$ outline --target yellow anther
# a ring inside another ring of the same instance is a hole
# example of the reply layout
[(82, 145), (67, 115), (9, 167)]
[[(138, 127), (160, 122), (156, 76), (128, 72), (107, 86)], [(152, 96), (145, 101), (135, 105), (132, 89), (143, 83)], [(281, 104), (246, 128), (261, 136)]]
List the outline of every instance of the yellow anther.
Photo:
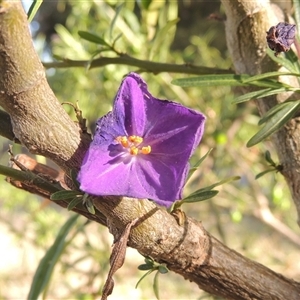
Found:
[(116, 142), (117, 140), (122, 146), (126, 148), (129, 147), (129, 142), (126, 136), (119, 136), (116, 138)]
[(133, 155), (137, 155), (139, 151), (140, 150), (136, 147), (131, 147), (130, 150), (130, 154)]
[(151, 146), (147, 145), (149, 146), (142, 147), (141, 152), (143, 154), (149, 154), (151, 151)]
[(143, 138), (139, 136), (133, 135), (131, 136), (119, 136), (114, 139), (125, 148), (126, 148), (128, 152), (132, 155), (145, 154), (149, 154), (151, 151), (151, 147), (150, 145), (141, 147), (140, 145), (143, 141)]
[(143, 138), (139, 136), (137, 136), (133, 135), (128, 137), (129, 141), (135, 143), (137, 145), (138, 145), (143, 142)]

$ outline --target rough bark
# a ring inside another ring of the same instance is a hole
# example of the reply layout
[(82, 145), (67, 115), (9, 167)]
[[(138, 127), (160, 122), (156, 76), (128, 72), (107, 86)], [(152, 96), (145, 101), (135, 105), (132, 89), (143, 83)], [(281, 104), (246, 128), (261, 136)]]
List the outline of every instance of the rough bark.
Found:
[[(92, 220), (107, 224), (114, 237), (118, 238), (128, 223), (138, 218), (138, 222), (132, 230), (130, 234), (128, 245), (137, 249), (142, 255), (149, 256), (159, 262), (165, 262), (170, 270), (177, 272), (185, 278), (198, 284), (200, 288), (213, 294), (232, 299), (300, 299), (300, 284), (284, 277), (255, 262), (244, 257), (224, 245), (206, 231), (200, 223), (185, 216), (183, 225), (179, 225), (174, 216), (147, 200), (112, 197), (94, 198), (94, 204), (101, 216), (89, 214), (84, 207), (76, 212), (83, 214)], [(27, 20), (20, 3), (13, 1), (1, 1), (0, 8), (0, 104), (10, 115), (14, 134), (30, 151), (46, 156), (54, 161), (67, 172), (72, 168), (78, 169), (90, 138), (84, 136), (63, 110), (48, 85), (40, 61), (34, 50), (28, 30)]]
[[(237, 73), (254, 75), (264, 72), (278, 70), (278, 66), (273, 64), (266, 55), (266, 31), (272, 26), (276, 25), (280, 22), (285, 21), (284, 15), (278, 6), (273, 5), (267, 0), (255, 0), (251, 1), (243, 0), (222, 0), (227, 18), (226, 23), (226, 37), (229, 51)], [(300, 155), (300, 126), (299, 117), (295, 117), (271, 137), (279, 158), (282, 169), (281, 173), (285, 178), (291, 192), (298, 214), (298, 223), (300, 226)], [(255, 102), (261, 115), (262, 115), (272, 107), (286, 99), (282, 95), (279, 97), (270, 97), (267, 99), (259, 99)]]
[(83, 158), (84, 153), (87, 148), (90, 141), (88, 136), (83, 136), (79, 128), (69, 117), (57, 100), (53, 92), (47, 82), (44, 69), (34, 48), (32, 43), (27, 20), (20, 4), (8, 1), (2, 1), (0, 12), (1, 21), (0, 34), (0, 104), (10, 116), (13, 127), (13, 131), (17, 139), (33, 153), (37, 153), (49, 157), (61, 167), (64, 168), (78, 167)]

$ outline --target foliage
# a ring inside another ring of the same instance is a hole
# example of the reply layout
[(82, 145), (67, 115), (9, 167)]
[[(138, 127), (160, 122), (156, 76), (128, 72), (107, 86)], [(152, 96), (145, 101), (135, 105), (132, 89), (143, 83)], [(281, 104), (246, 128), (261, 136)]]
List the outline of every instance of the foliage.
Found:
[[(186, 214), (202, 221), (206, 228), (221, 240), (242, 253), (280, 272), (284, 270), (287, 276), (300, 280), (300, 275), (296, 265), (292, 266), (291, 261), (299, 261), (295, 253), (300, 242), (281, 233), (280, 229), (269, 227), (258, 214), (266, 205), (283, 224), (287, 224), (291, 233), (296, 230), (295, 218), (286, 187), (280, 175), (276, 173), (278, 167), (268, 154), (265, 161), (263, 153), (267, 152), (276, 157), (268, 140), (258, 144), (292, 117), (299, 108), (299, 100), (280, 105), (267, 115), (260, 122), (265, 124), (265, 133), (258, 126), (259, 118), (251, 99), (288, 91), (299, 92), (298, 88), (288, 86), (277, 81), (278, 73), (264, 74), (259, 77), (224, 75), (206, 75), (193, 80), (189, 77), (170, 73), (150, 74), (129, 66), (113, 65), (92, 69), (84, 68), (48, 69), (48, 80), (58, 98), (63, 102), (78, 102), (92, 131), (96, 119), (111, 109), (113, 98), (124, 75), (130, 71), (143, 72), (142, 76), (148, 83), (151, 93), (163, 98), (172, 99), (192, 108), (202, 111), (208, 118), (203, 142), (191, 160), (191, 165), (196, 166), (199, 160), (209, 149), (213, 149), (199, 167), (194, 169), (185, 189), (186, 199), (198, 191), (218, 193), (216, 197), (205, 202), (185, 204), (183, 208)], [(141, 59), (174, 64), (190, 63), (229, 70), (230, 62), (226, 52), (211, 45), (216, 40), (224, 38), (221, 32), (215, 30), (212, 22), (210, 30), (192, 35), (185, 29), (188, 45), (181, 51), (173, 45), (180, 43), (176, 35), (181, 26), (178, 20), (178, 2), (140, 1), (138, 6), (134, 1), (106, 1), (97, 2), (89, 1), (77, 3), (72, 1), (72, 11), (66, 21), (66, 26), (56, 25), (56, 34), (51, 43), (43, 48), (41, 59), (54, 58), (60, 61), (69, 59), (90, 61), (101, 56), (114, 57), (122, 53)], [(98, 296), (103, 285), (107, 271), (111, 240), (105, 228), (90, 224), (79, 218), (77, 226), (61, 252), (47, 288), (44, 292), (44, 298), (61, 298), (92, 299)], [(7, 228), (19, 246), (26, 242), (40, 258), (48, 255), (56, 235), (70, 215), (44, 200), (17, 190), (1, 180), (0, 225)], [(127, 261), (122, 270), (116, 274), (116, 287), (113, 295), (139, 299), (153, 297), (152, 279), (145, 278), (136, 291), (133, 286), (144, 273), (136, 270), (138, 263), (144, 260), (137, 252), (133, 251), (127, 255)], [(194, 298), (204, 297), (205, 293), (200, 294), (199, 289), (170, 272), (160, 277), (164, 287), (159, 289), (161, 298), (166, 299), (185, 297)], [(21, 283), (25, 288), (21, 291), (23, 296), (27, 296), (34, 269), (29, 269), (31, 275), (16, 274), (9, 269), (0, 273), (0, 298), (13, 298), (12, 287), (6, 284), (11, 281), (16, 285), (17, 279), (26, 278)], [(269, 56), (286, 67), (290, 74), (299, 76), (299, 61), (290, 53), (275, 58), (272, 52)], [(236, 96), (235, 92), (245, 85), (251, 85), (258, 89), (250, 93)], [(3, 147), (1, 154), (1, 164), (6, 164), (8, 143), (1, 137)], [(219, 182), (239, 175), (239, 180), (219, 186), (217, 192), (213, 189)], [(270, 164), (273, 171), (255, 181), (255, 176), (267, 169)], [(36, 36), (36, 46), (41, 45), (45, 40), (43, 36)], [(25, 150), (14, 144), (14, 152), (19, 153)], [(74, 119), (72, 107), (64, 106)], [(20, 261), (17, 269), (23, 269)], [(185, 82), (185, 86), (174, 83)], [(251, 135), (257, 138), (249, 141)], [(35, 258), (34, 268), (38, 265)], [(159, 269), (159, 265), (153, 267)]]

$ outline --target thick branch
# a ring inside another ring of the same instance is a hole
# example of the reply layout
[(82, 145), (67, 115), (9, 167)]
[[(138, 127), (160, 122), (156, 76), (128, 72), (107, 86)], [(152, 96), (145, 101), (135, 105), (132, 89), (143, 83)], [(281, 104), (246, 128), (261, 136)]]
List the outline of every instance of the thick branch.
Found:
[[(84, 150), (88, 147), (89, 141), (88, 135), (83, 137), (78, 126), (72, 121), (57, 100), (46, 80), (44, 69), (33, 47), (30, 34), (28, 28), (27, 18), (20, 3), (13, 1), (2, 1), (0, 13), (0, 104), (10, 116), (16, 138), (32, 152), (44, 155), (52, 159), (63, 168), (68, 168), (78, 166), (83, 158)], [(82, 147), (77, 147), (80, 143)]]
[(198, 284), (200, 288), (210, 293), (231, 299), (299, 299), (300, 293), (300, 284), (286, 278), (268, 269), (262, 265), (254, 262), (229, 249), (215, 238), (205, 231), (201, 223), (190, 218), (186, 218), (183, 226), (178, 225), (174, 217), (146, 200), (136, 200), (127, 198), (119, 199), (104, 196), (102, 200), (95, 200), (94, 205), (107, 216), (108, 226), (115, 237), (123, 232), (125, 224), (136, 218), (140, 218), (138, 225), (131, 233), (129, 245), (135, 248), (145, 256), (149, 256), (157, 261), (166, 263), (169, 269), (179, 273), (185, 278)]
[[(159, 262), (166, 262), (169, 268), (180, 274), (185, 278), (195, 282), (203, 289), (213, 294), (234, 299), (299, 299), (300, 291), (300, 285), (275, 273), (263, 266), (249, 260), (229, 249), (207, 233), (201, 224), (189, 218), (185, 219), (183, 226), (178, 225), (175, 218), (164, 210), (157, 207), (150, 201), (115, 197), (101, 197), (94, 199), (94, 204), (104, 217), (107, 225), (116, 238), (121, 234), (128, 223), (139, 217), (139, 222), (130, 234), (129, 245), (135, 248), (141, 253), (152, 257)], [(0, 14), (0, 66), (2, 71), (0, 75), (0, 103), (11, 116), (14, 134), (32, 151), (46, 156), (52, 159), (67, 171), (71, 168), (78, 169), (87, 146), (88, 139), (81, 140), (80, 131), (64, 112), (47, 84), (41, 64), (33, 48), (25, 15), (19, 2), (9, 1), (1, 3)], [(87, 217), (95, 220), (99, 216), (84, 213)]]
[[(226, 34), (228, 47), (237, 73), (244, 73), (252, 75), (267, 71), (278, 69), (266, 56), (266, 31), (272, 26), (276, 25), (280, 21), (284, 21), (283, 16), (278, 7), (270, 4), (268, 0), (258, 0), (254, 1), (242, 0), (232, 0), (234, 1), (223, 0), (222, 2), (227, 16), (226, 27)], [(275, 146), (280, 162), (283, 167), (282, 173), (286, 180), (291, 192), (298, 214), (298, 222), (300, 226), (300, 155), (300, 126), (299, 117), (293, 119), (283, 128), (271, 136)], [(277, 97), (270, 97), (270, 98), (256, 101), (257, 106), (259, 111), (262, 115), (274, 106), (285, 99)]]

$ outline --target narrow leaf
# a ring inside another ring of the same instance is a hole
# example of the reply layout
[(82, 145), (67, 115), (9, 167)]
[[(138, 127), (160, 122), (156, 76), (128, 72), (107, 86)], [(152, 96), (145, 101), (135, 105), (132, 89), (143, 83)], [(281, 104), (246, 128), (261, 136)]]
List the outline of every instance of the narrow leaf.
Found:
[(94, 215), (95, 214), (95, 210), (92, 200), (89, 198), (88, 198), (85, 204), (87, 209), (90, 213)]
[(33, 3), (31, 5), (27, 14), (28, 19), (29, 23), (31, 22), (36, 14), (36, 13), (43, 2), (43, 0), (33, 0)]
[(258, 132), (248, 141), (247, 146), (248, 147), (255, 145), (263, 140), (272, 134), (279, 129), (289, 121), (294, 115), (298, 110), (300, 106), (300, 102), (298, 101), (294, 101), (292, 102), (286, 102), (286, 105), (279, 111), (275, 114), (268, 120), (267, 119), (266, 123), (262, 129)]
[(125, 3), (123, 3), (118, 6), (117, 7), (115, 10), (115, 14), (113, 19), (110, 25), (109, 32), (109, 36), (111, 40), (112, 38), (112, 36), (113, 30), (115, 26), (115, 24), (119, 15), (121, 11), (124, 6)]
[(275, 162), (272, 160), (271, 155), (269, 150), (268, 149), (265, 153), (265, 158), (268, 163), (273, 166), (276, 166)]
[(77, 188), (79, 189), (80, 185), (77, 179), (78, 172), (74, 169), (71, 169), (70, 175), (72, 180), (72, 181)]
[(68, 210), (70, 211), (74, 208), (80, 203), (82, 203), (83, 199), (82, 195), (79, 197), (77, 196), (73, 198), (72, 202), (71, 200), (67, 207)]
[(285, 53), (285, 55), (286, 59), (291, 62), (295, 70), (295, 73), (300, 73), (300, 67), (299, 58), (297, 54), (292, 50), (291, 50)]
[(203, 86), (240, 86), (247, 85), (242, 82), (251, 76), (247, 75), (243, 75), (227, 74), (218, 75), (212, 74), (214, 75), (206, 75), (194, 77), (182, 78), (175, 79), (171, 81), (172, 84), (177, 85), (182, 87)]
[(156, 270), (152, 269), (150, 270), (139, 279), (135, 287), (136, 289), (140, 283), (143, 279), (154, 271)]
[(269, 88), (265, 89), (263, 89), (258, 91), (250, 92), (243, 95), (239, 96), (232, 101), (233, 104), (236, 104), (248, 101), (249, 100), (265, 97), (261, 95), (263, 95), (268, 92), (273, 91), (273, 89)]
[(145, 260), (146, 264), (150, 264), (154, 265), (155, 262), (154, 261), (151, 257), (145, 257)]
[(154, 277), (153, 286), (154, 293), (156, 297), (158, 300), (160, 299), (159, 296), (159, 288), (158, 284), (159, 274), (161, 274), (157, 271)]
[(59, 258), (63, 252), (66, 243), (65, 241), (66, 237), (70, 231), (74, 226), (79, 216), (80, 215), (76, 214), (68, 219), (66, 223), (62, 226), (52, 246), (48, 250), (45, 255), (40, 262), (38, 267), (35, 273), (30, 289), (29, 294), (27, 299), (33, 300), (38, 299), (39, 295), (43, 292), (44, 288), (48, 285), (55, 266)]
[(251, 76), (250, 78), (243, 80), (243, 83), (249, 83), (255, 81), (261, 81), (263, 79), (275, 77), (286, 75), (284, 76), (295, 76), (300, 77), (300, 75), (299, 73), (287, 72), (266, 72), (268, 73), (258, 74), (260, 75)]
[(230, 177), (222, 180), (211, 185), (204, 188), (202, 188), (192, 193), (191, 195), (194, 195), (194, 193), (197, 193), (201, 191), (207, 191), (211, 190), (216, 187), (221, 185), (227, 183), (241, 179), (240, 178), (240, 176), (232, 176), (234, 177)]
[(139, 265), (138, 268), (138, 269), (143, 271), (152, 269), (153, 267), (153, 265), (147, 264), (141, 264), (143, 265)]
[(119, 33), (113, 41), (112, 46), (113, 44), (113, 48), (114, 46), (119, 39), (123, 36), (123, 33)]
[(259, 87), (272, 88), (281, 88), (283, 87), (290, 88), (290, 86), (286, 84), (279, 82), (280, 81), (271, 80), (265, 79), (267, 80), (252, 81), (248, 83), (245, 84), (250, 85), (251, 85)]
[(266, 112), (264, 116), (259, 120), (258, 125), (260, 125), (266, 122), (275, 115), (279, 112), (286, 108), (289, 108), (291, 105), (291, 103), (295, 103), (298, 101), (285, 101), (287, 102), (280, 103), (271, 108), (270, 110)]
[(192, 168), (190, 168), (187, 178), (186, 182), (188, 181), (193, 174), (198, 168), (201, 164), (203, 162), (213, 149), (211, 149), (213, 148), (209, 149), (205, 155), (200, 158)]
[[(291, 72), (294, 73), (299, 73), (299, 71), (297, 65), (296, 65), (285, 57), (284, 58), (284, 54), (276, 56), (275, 56), (273, 51), (271, 49), (267, 48), (267, 53), (270, 58), (277, 63), (281, 65)], [(288, 51), (291, 52), (293, 51)]]
[(110, 47), (110, 46), (104, 39), (99, 36), (89, 32), (83, 31), (78, 31), (79, 36), (84, 39), (94, 43)]
[(75, 197), (79, 195), (82, 195), (82, 192), (78, 191), (68, 190), (62, 190), (54, 193), (50, 196), (50, 200), (56, 201), (59, 200), (64, 200), (73, 199)]
[(273, 95), (279, 94), (280, 93), (289, 91), (294, 92), (300, 92), (300, 89), (298, 88), (290, 88), (283, 87), (275, 89), (271, 88), (264, 89), (257, 91), (251, 92), (240, 96), (236, 98), (235, 99), (232, 103), (236, 104), (244, 102), (250, 100), (254, 99), (267, 97)]
[(210, 199), (211, 198), (218, 194), (218, 191), (214, 190), (209, 190), (211, 191), (199, 191), (198, 193), (194, 193), (191, 195), (181, 200), (180, 200), (182, 204), (185, 203), (189, 203), (198, 202)]
[(273, 169), (269, 169), (259, 173), (255, 176), (255, 179), (258, 179), (268, 173), (272, 172), (276, 172), (278, 170), (275, 168), (271, 168)]
[(163, 44), (166, 39), (166, 36), (169, 34), (172, 27), (176, 27), (174, 26), (179, 22), (179, 18), (176, 18), (176, 19), (169, 21), (158, 31), (153, 43), (151, 50), (150, 60), (152, 60), (155, 55), (161, 48)]

